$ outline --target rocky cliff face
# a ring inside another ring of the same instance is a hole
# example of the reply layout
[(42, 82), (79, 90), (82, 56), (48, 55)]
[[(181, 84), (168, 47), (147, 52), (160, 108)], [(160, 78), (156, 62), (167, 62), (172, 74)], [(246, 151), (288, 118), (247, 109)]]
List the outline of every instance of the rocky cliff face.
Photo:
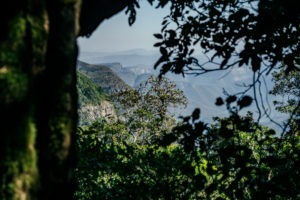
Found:
[(116, 119), (116, 113), (113, 104), (109, 100), (108, 93), (119, 88), (127, 86), (125, 84), (112, 70), (105, 66), (101, 65), (94, 65), (78, 61), (77, 83), (77, 87), (79, 98), (79, 106), (78, 111), (79, 117), (78, 126), (90, 125), (92, 123), (104, 117), (107, 120)]
[(116, 117), (116, 113), (114, 107), (110, 102), (105, 100), (98, 104), (86, 104), (80, 107), (79, 110), (79, 126), (86, 125), (90, 124), (97, 120), (101, 118), (110, 119), (115, 119)]

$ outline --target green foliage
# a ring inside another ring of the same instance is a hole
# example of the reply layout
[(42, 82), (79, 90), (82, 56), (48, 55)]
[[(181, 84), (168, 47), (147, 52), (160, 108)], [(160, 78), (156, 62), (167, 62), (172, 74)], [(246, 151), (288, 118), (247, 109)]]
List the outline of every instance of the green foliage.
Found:
[[(189, 156), (177, 145), (170, 145), (166, 147), (161, 147), (153, 145), (141, 145), (118, 140), (114, 139), (116, 133), (110, 134), (114, 131), (108, 132), (112, 128), (116, 130), (115, 125), (112, 126), (102, 122), (102, 123), (95, 124), (87, 129), (79, 129), (79, 134), (80, 164), (77, 173), (79, 180), (79, 189), (75, 196), (79, 199), (195, 199), (199, 194), (197, 188), (203, 184), (205, 177), (196, 171)], [(101, 130), (106, 131), (105, 137)]]
[(187, 100), (183, 93), (183, 91), (179, 90), (173, 82), (164, 77), (160, 78), (151, 77), (146, 82), (141, 84), (136, 90), (129, 88), (113, 95), (112, 98), (120, 108), (120, 114), (124, 120), (129, 132), (132, 134), (134, 142), (143, 143), (152, 143), (161, 138), (165, 133), (170, 132), (175, 123), (174, 116), (167, 109), (183, 106), (186, 106)]
[(92, 124), (95, 121), (103, 117), (113, 120), (117, 118), (114, 107), (113, 103), (109, 99), (107, 93), (103, 91), (101, 87), (99, 87), (88, 77), (84, 74), (78, 71), (77, 74), (77, 88), (79, 100), (79, 106), (78, 113), (79, 117), (78, 124), (79, 126), (88, 125)]
[(199, 109), (195, 111), (190, 117), (184, 118), (183, 122), (174, 128), (172, 133), (166, 134), (158, 145), (133, 143), (126, 138), (131, 137), (125, 125), (121, 123), (111, 124), (103, 121), (86, 128), (79, 128), (79, 137), (80, 163), (77, 173), (79, 180), (79, 188), (76, 194), (78, 199), (208, 199), (295, 199), (299, 197), (299, 169), (300, 137), (288, 138), (278, 138), (273, 130), (260, 126), (254, 122), (251, 113), (243, 117), (233, 113), (227, 118), (214, 118), (215, 122), (210, 125), (206, 124), (199, 120)]
[(300, 197), (299, 192), (300, 136), (295, 129), (291, 130), (293, 137), (285, 137), (279, 138), (274, 130), (261, 126), (253, 121), (252, 113), (248, 112), (245, 116), (240, 116), (237, 112), (251, 104), (252, 98), (246, 95), (239, 98), (230, 95), (226, 99), (218, 98), (216, 104), (220, 105), (225, 104), (230, 114), (227, 118), (215, 117), (213, 124), (207, 124), (199, 120), (201, 113), (200, 109), (195, 109), (191, 116), (182, 117), (182, 122), (177, 124), (168, 124), (169, 115), (167, 107), (178, 102), (184, 104), (186, 99), (181, 99), (182, 92), (166, 79), (155, 79), (151, 77), (146, 83), (141, 85), (137, 90), (128, 89), (114, 96), (123, 108), (125, 120), (121, 120), (114, 122), (101, 121), (85, 128), (79, 128), (79, 136), (80, 164), (77, 171), (79, 182), (79, 188), (76, 194), (78, 199), (295, 199)]
[(207, 177), (207, 181), (202, 189), (208, 199), (213, 199), (217, 198), (226, 199), (295, 199), (299, 197), (299, 176), (298, 172), (299, 156), (299, 135), (289, 138), (279, 138), (275, 135), (275, 131), (259, 125), (253, 122), (252, 114), (248, 113), (245, 117), (241, 117), (235, 113), (231, 113), (230, 118), (215, 118), (215, 123), (209, 126), (191, 116), (185, 119), (184, 123), (174, 129), (175, 137), (165, 137), (164, 145), (176, 141), (182, 145), (186, 152), (196, 156), (199, 151), (202, 155), (202, 159), (207, 161), (206, 169)]
[[(101, 121), (85, 128), (79, 128), (79, 138), (80, 162), (77, 172), (79, 180), (79, 188), (75, 196), (80, 199), (217, 199), (298, 199), (300, 186), (299, 175), (300, 136), (278, 138), (274, 130), (261, 126), (254, 121), (250, 112), (244, 117), (239, 116), (238, 111), (251, 103), (252, 98), (247, 96), (242, 97), (228, 96), (225, 102), (230, 114), (229, 118), (214, 118), (215, 122), (209, 125), (199, 120), (201, 114), (200, 109), (196, 109), (191, 116), (183, 117), (182, 122), (175, 126), (171, 132), (161, 128), (163, 120), (169, 117), (166, 110), (161, 109), (161, 98), (171, 93), (172, 97), (162, 99), (171, 103), (176, 101), (171, 89), (169, 93), (162, 89), (161, 80), (152, 78), (137, 90), (127, 90), (117, 97), (119, 101), (127, 110), (126, 120), (114, 122)], [(150, 128), (160, 135), (158, 140), (146, 139)], [(133, 140), (138, 129), (141, 136), (139, 141)], [(216, 102), (220, 105), (224, 104), (224, 100), (219, 98)], [(159, 123), (154, 123), (151, 118), (159, 119)]]
[(79, 99), (79, 103), (80, 105), (91, 104), (98, 104), (102, 102), (106, 97), (105, 93), (100, 89), (102, 88), (97, 87), (96, 84), (91, 81), (87, 76), (80, 72), (77, 72), (77, 88)]
[(283, 137), (291, 139), (297, 137), (299, 134), (300, 126), (300, 75), (298, 71), (293, 71), (287, 74), (283, 70), (273, 73), (273, 80), (275, 84), (273, 88), (270, 92), (270, 94), (275, 95), (279, 99), (273, 102), (279, 112), (284, 113), (289, 115), (289, 119), (285, 123), (285, 128), (282, 134), (282, 138)]
[(157, 79), (150, 77), (146, 83), (140, 85), (137, 90), (129, 89), (115, 95), (115, 100), (124, 108), (123, 119), (109, 122), (105, 120), (99, 121), (87, 127), (82, 127), (78, 129), (79, 164), (77, 174), (79, 181), (79, 188), (76, 194), (78, 199), (160, 199), (172, 198), (175, 199), (180, 197), (185, 199), (194, 198), (199, 195), (197, 190), (195, 190), (197, 184), (202, 184), (204, 178), (192, 180), (194, 176), (200, 176), (200, 172), (195, 170), (189, 157), (179, 145), (172, 144), (165, 147), (154, 145), (166, 132), (170, 132), (172, 127), (175, 125), (175, 121), (168, 112), (167, 109), (170, 105), (176, 106), (187, 103), (182, 91), (176, 89), (176, 85), (165, 78), (161, 79)]

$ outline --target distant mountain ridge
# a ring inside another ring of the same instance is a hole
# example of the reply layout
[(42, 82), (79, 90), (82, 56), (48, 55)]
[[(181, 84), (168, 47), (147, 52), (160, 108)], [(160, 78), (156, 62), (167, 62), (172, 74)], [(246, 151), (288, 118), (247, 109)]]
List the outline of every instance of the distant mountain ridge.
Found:
[[(224, 96), (224, 90), (230, 94), (233, 94), (244, 89), (243, 84), (248, 84), (252, 83), (252, 72), (250, 68), (242, 67), (231, 71), (219, 71), (210, 73), (200, 76), (186, 76), (184, 79), (182, 76), (169, 73), (167, 77), (174, 81), (179, 88), (183, 90), (189, 101), (188, 107), (183, 111), (177, 111), (177, 116), (182, 115), (189, 115), (197, 107), (201, 108), (201, 117), (205, 122), (210, 122), (214, 116), (224, 117), (229, 115), (227, 111), (224, 107), (219, 107), (215, 106), (215, 101), (217, 97)], [(96, 65), (104, 65), (108, 67), (126, 83), (132, 87), (137, 87), (142, 82), (146, 80), (152, 74), (158, 75), (158, 70), (153, 70), (153, 65), (158, 58), (157, 54), (153, 53), (147, 55), (144, 51), (140, 56), (137, 51), (131, 51), (129, 52), (100, 54), (94, 53), (91, 54), (87, 53), (83, 56), (79, 57), (88, 63), (96, 63)], [(282, 115), (277, 113), (274, 109), (274, 107), (271, 107), (271, 118), (282, 120)], [(272, 85), (270, 79), (267, 79), (268, 88), (263, 88), (263, 94), (265, 97), (268, 93), (267, 89), (271, 89)], [(244, 112), (250, 110), (254, 112), (254, 116), (258, 114), (254, 104), (249, 107), (244, 109)], [(264, 119), (262, 123), (268, 124), (268, 119)], [(141, 63), (146, 56), (147, 58), (146, 63)], [(254, 95), (251, 91), (248, 95)], [(269, 97), (270, 103), (273, 97)]]
[(148, 55), (142, 54), (142, 55), (135, 52), (136, 53), (131, 53), (125, 54), (127, 53), (113, 54), (106, 54), (108, 53), (103, 54), (87, 53), (80, 56), (79, 59), (80, 60), (84, 62), (87, 62), (91, 64), (109, 63), (113, 63), (117, 62), (122, 63), (122, 65), (126, 67), (129, 66), (135, 66), (144, 65), (149, 66), (153, 64), (159, 58), (159, 54), (152, 54)]

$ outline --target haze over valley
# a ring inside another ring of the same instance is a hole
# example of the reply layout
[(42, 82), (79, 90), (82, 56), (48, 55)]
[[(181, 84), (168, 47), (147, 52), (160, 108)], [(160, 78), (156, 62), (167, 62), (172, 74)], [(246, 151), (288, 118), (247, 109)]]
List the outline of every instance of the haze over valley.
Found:
[[(169, 73), (167, 77), (174, 81), (178, 87), (183, 91), (189, 102), (187, 108), (183, 109), (178, 109), (174, 111), (176, 116), (183, 116), (190, 115), (195, 108), (201, 108), (201, 119), (207, 122), (211, 122), (213, 117), (218, 116), (223, 117), (228, 116), (228, 112), (224, 106), (219, 107), (215, 105), (216, 97), (224, 97), (224, 90), (229, 94), (234, 94), (245, 89), (242, 85), (245, 84), (250, 84), (252, 80), (252, 74), (250, 69), (244, 67), (229, 71), (223, 71), (213, 72), (200, 76), (186, 75), (188, 76), (177, 75)], [(135, 88), (141, 83), (147, 80), (147, 79), (151, 74), (158, 75), (160, 69), (154, 70), (153, 66), (159, 57), (158, 52), (140, 49), (132, 49), (134, 50), (115, 52), (82, 52), (79, 57), (79, 62), (78, 67), (82, 66), (82, 62), (90, 65), (90, 67), (95, 68), (101, 66), (105, 66), (110, 69), (128, 85)], [(281, 120), (285, 117), (274, 110), (272, 100), (275, 98), (271, 96), (265, 98), (268, 91), (272, 88), (272, 84), (270, 78), (266, 79), (267, 87), (262, 87), (263, 96), (266, 106), (269, 111), (271, 110), (270, 115), (274, 120)], [(245, 108), (243, 112), (250, 110), (254, 112), (254, 116), (257, 116), (257, 110), (254, 103), (249, 107)], [(276, 129), (278, 128), (265, 117), (263, 117), (261, 122)], [(249, 91), (248, 95), (253, 96), (253, 91)]]

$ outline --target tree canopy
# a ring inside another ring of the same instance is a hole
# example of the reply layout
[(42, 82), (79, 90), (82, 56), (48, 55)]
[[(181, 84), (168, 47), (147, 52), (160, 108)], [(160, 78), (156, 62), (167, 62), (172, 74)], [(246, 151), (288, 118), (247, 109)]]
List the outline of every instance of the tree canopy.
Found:
[(153, 144), (165, 134), (171, 131), (176, 123), (174, 113), (170, 112), (170, 109), (185, 107), (187, 103), (187, 99), (184, 95), (182, 90), (178, 89), (175, 83), (165, 77), (161, 78), (150, 76), (146, 81), (141, 83), (136, 89), (128, 88), (113, 95), (112, 94), (112, 99), (119, 108), (120, 120), (118, 123), (124, 121), (129, 133), (133, 136), (135, 143), (146, 143)]
[[(221, 70), (230, 68), (234, 66), (250, 65), (254, 72), (259, 72), (265, 69), (270, 70), (279, 66), (283, 66), (286, 73), (293, 70), (299, 70), (299, 66), (296, 62), (299, 57), (299, 43), (300, 35), (299, 24), (300, 16), (297, 6), (297, 2), (292, 0), (287, 1), (273, 0), (252, 0), (248, 1), (238, 0), (221, 1), (205, 0), (195, 0), (183, 1), (177, 0), (165, 1), (161, 0), (156, 7), (165, 7), (169, 2), (170, 8), (170, 14), (166, 16), (162, 24), (161, 34), (155, 34), (155, 37), (160, 41), (154, 45), (160, 47), (161, 57), (156, 66), (162, 63), (161, 72), (163, 74), (169, 71), (176, 73), (185, 73), (190, 72), (199, 74), (215, 70)], [(194, 48), (200, 46), (209, 57), (208, 63), (199, 63), (197, 59), (193, 56)], [(216, 64), (215, 68), (207, 64)]]

